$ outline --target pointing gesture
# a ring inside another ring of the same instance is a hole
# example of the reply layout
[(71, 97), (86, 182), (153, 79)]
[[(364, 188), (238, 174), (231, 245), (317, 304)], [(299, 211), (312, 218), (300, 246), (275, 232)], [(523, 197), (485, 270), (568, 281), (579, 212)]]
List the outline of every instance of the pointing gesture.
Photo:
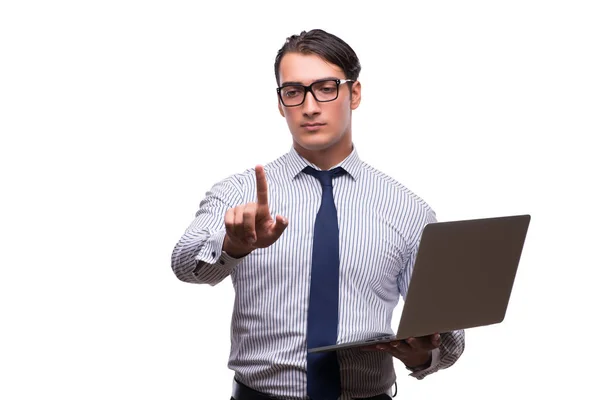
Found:
[(268, 186), (265, 172), (262, 166), (256, 166), (255, 170), (256, 176), (257, 202), (257, 212), (261, 212), (263, 216), (266, 216), (270, 217), (268, 206)]
[(265, 172), (262, 166), (257, 165), (255, 169), (256, 179), (257, 202), (252, 202), (229, 209), (225, 215), (226, 236), (223, 246), (223, 250), (233, 257), (238, 258), (242, 257), (248, 254), (256, 248), (265, 248), (270, 246), (277, 241), (287, 227), (288, 221), (284, 217), (279, 215), (274, 219), (271, 217), (268, 202), (268, 186)]

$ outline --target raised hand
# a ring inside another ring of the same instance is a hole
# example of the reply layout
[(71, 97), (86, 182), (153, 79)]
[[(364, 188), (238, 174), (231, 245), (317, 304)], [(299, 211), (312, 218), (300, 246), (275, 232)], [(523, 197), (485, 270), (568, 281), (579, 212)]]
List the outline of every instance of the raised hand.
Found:
[(278, 214), (274, 220), (270, 214), (268, 202), (268, 187), (265, 173), (262, 166), (257, 165), (255, 169), (256, 177), (257, 201), (238, 206), (227, 210), (225, 217), (226, 235), (223, 248), (227, 253), (233, 257), (238, 258), (248, 254), (255, 249), (268, 247), (278, 240), (288, 225), (287, 219)]

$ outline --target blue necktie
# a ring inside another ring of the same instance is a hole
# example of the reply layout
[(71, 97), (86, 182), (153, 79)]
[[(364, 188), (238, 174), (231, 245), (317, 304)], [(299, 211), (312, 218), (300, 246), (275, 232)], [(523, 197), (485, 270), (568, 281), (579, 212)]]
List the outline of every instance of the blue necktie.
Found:
[[(340, 166), (329, 171), (319, 171), (311, 167), (307, 167), (302, 171), (317, 178), (322, 186), (322, 202), (315, 221), (309, 303), (307, 323), (307, 348), (336, 344), (337, 339), (338, 325), (339, 262), (339, 231), (337, 219), (337, 213), (333, 198), (332, 183), (333, 177), (346, 173)], [(341, 392), (339, 366), (336, 351), (307, 354), (307, 386), (308, 396), (313, 400), (337, 400)]]

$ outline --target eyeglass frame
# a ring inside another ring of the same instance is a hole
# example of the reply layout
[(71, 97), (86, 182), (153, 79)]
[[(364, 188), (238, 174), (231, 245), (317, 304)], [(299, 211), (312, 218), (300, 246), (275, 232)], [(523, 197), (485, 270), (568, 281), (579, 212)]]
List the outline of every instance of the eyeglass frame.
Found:
[[(307, 93), (310, 92), (315, 100), (315, 101), (320, 102), (328, 102), (335, 101), (339, 96), (339, 89), (340, 85), (351, 82), (356, 82), (356, 80), (349, 79), (329, 78), (324, 78), (313, 82), (308, 86), (300, 84), (292, 83), (280, 86), (276, 89), (281, 102), (283, 106), (288, 107), (296, 107), (301, 105), (305, 102)], [(336, 97), (330, 100), (318, 100), (315, 94), (312, 89), (312, 85), (328, 81), (332, 81), (336, 83)], [(304, 93), (302, 101), (298, 104), (294, 105), (287, 105), (285, 104), (281, 94), (281, 90), (286, 87), (290, 87), (291, 86), (297, 87), (301, 87), (304, 89)]]

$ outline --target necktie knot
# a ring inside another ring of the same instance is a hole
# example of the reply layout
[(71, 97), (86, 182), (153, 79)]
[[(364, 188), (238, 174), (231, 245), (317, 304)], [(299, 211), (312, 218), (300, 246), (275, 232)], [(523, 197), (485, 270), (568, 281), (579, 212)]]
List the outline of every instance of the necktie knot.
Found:
[(324, 171), (320, 171), (313, 168), (313, 167), (308, 166), (302, 171), (308, 174), (313, 176), (318, 179), (323, 187), (327, 186), (331, 187), (333, 178), (337, 176), (343, 175), (346, 171), (341, 167), (337, 167), (331, 170)]

